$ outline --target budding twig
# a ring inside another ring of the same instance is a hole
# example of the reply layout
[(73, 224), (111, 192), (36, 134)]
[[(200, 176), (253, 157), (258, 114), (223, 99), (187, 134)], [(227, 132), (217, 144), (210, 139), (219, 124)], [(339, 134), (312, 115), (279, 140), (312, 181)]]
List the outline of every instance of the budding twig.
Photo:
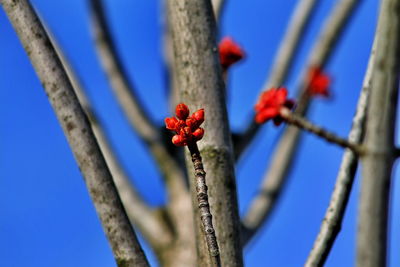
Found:
[(297, 115), (286, 108), (281, 108), (280, 115), (284, 118), (287, 123), (294, 125), (302, 129), (310, 132), (324, 139), (329, 142), (336, 144), (342, 147), (351, 149), (354, 153), (361, 154), (361, 149), (360, 145), (349, 142), (348, 140), (340, 137), (320, 127), (315, 125), (306, 119)]
[(213, 265), (220, 266), (220, 262), (219, 249), (216, 237), (214, 228), (212, 222), (212, 215), (210, 210), (210, 206), (208, 200), (208, 189), (206, 183), (206, 173), (204, 170), (201, 156), (197, 146), (196, 142), (193, 142), (188, 145), (195, 171), (197, 198), (200, 215), (207, 244), (208, 248), (212, 261)]

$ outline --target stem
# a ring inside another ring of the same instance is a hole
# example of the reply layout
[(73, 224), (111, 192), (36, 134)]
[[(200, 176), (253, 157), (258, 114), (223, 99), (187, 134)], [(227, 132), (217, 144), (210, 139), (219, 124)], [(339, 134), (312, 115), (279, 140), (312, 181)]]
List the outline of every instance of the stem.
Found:
[(46, 33), (37, 16), (27, 0), (0, 0), (0, 2), (19, 37), (47, 94), (49, 100), (55, 112), (85, 180), (89, 192), (111, 247), (118, 266), (148, 266), (148, 262), (138, 241), (123, 207), (113, 180), (87, 118), (76, 96), (66, 73)]
[(315, 125), (306, 119), (296, 114), (291, 112), (288, 108), (282, 108), (280, 111), (280, 115), (284, 118), (287, 123), (294, 125), (302, 129), (312, 133), (324, 139), (329, 142), (340, 146), (344, 148), (350, 148), (354, 153), (360, 154), (362, 150), (359, 144), (352, 143), (347, 140), (336, 135), (326, 130), (321, 127)]
[(195, 172), (194, 173), (196, 186), (197, 198), (199, 210), (200, 217), (202, 222), (203, 228), (207, 243), (209, 253), (215, 266), (220, 266), (220, 262), (219, 251), (217, 240), (212, 222), (212, 215), (210, 210), (210, 206), (208, 200), (208, 189), (206, 183), (206, 173), (204, 170), (201, 156), (197, 146), (197, 142), (190, 143), (188, 146), (191, 156)]

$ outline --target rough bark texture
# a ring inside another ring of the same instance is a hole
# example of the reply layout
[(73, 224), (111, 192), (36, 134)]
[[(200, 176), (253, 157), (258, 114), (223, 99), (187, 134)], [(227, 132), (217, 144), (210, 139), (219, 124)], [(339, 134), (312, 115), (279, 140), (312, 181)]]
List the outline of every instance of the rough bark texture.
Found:
[(0, 2), (14, 27), (42, 83), (51, 104), (64, 131), (80, 169), (85, 179), (86, 184), (111, 246), (118, 266), (148, 266), (147, 261), (124, 210), (111, 176), (89, 124), (59, 59), (56, 54), (46, 33), (28, 2), (24, 0), (1, 0)]
[[(180, 87), (182, 100), (193, 109), (204, 108), (206, 113), (206, 120), (204, 126), (206, 133), (199, 146), (203, 161), (204, 167), (208, 175), (209, 192), (211, 208), (214, 213), (214, 224), (221, 254), (221, 262), (223, 266), (242, 266), (242, 252), (240, 242), (239, 221), (231, 141), (224, 94), (224, 88), (215, 40), (215, 22), (210, 1), (202, 0), (168, 0), (167, 5), (170, 19), (176, 66), (178, 73), (178, 82)], [(208, 252), (199, 226), (198, 214), (196, 215), (199, 259), (198, 266), (206, 266), (209, 262)], [(196, 194), (192, 183), (192, 204), (196, 206)], [(188, 159), (187, 164), (192, 164)]]
[[(263, 87), (263, 91), (268, 90), (273, 87), (278, 87), (284, 84), (289, 73), (295, 58), (296, 52), (301, 42), (307, 28), (308, 23), (312, 18), (318, 1), (314, 0), (301, 0), (296, 7), (284, 37), (281, 43), (273, 64), (271, 73), (269, 74), (268, 78)], [(252, 120), (239, 140), (235, 145), (235, 157), (238, 158), (251, 142), (261, 126)]]
[(400, 68), (400, 0), (382, 0), (376, 35), (376, 48), (372, 78), (370, 100), (367, 116), (366, 137), (365, 142), (366, 152), (362, 159), (362, 181), (358, 222), (357, 257), (357, 267), (386, 267), (387, 249), (387, 230), (390, 188), (392, 169), (395, 158), (395, 152), (394, 139)]
[[(332, 196), (319, 232), (312, 249), (305, 264), (305, 267), (321, 267), (323, 266), (340, 231), (342, 223), (358, 165), (358, 156), (352, 151), (347, 149), (344, 153)], [(361, 143), (365, 134), (365, 124), (371, 80), (372, 68), (373, 64), (372, 63), (373, 56), (371, 56), (365, 76), (362, 89), (357, 106), (356, 114), (353, 119), (353, 123), (352, 128), (349, 134), (349, 141), (355, 143)], [(371, 53), (374, 54), (374, 47)]]
[[(300, 138), (301, 130), (293, 126), (288, 126), (283, 134), (275, 151), (273, 159), (263, 179), (260, 191), (256, 196), (243, 220), (244, 232), (243, 241), (245, 245), (269, 217), (273, 208), (275, 205), (286, 182), (289, 171), (296, 154)], [(307, 66), (324, 66), (328, 61), (332, 52), (336, 45), (348, 21), (360, 0), (341, 0), (336, 5), (331, 15), (328, 17), (315, 45), (308, 61)], [(306, 71), (303, 76), (303, 81), (299, 89), (299, 104), (294, 112), (303, 116), (308, 112), (309, 102), (308, 94), (304, 93), (307, 86)]]

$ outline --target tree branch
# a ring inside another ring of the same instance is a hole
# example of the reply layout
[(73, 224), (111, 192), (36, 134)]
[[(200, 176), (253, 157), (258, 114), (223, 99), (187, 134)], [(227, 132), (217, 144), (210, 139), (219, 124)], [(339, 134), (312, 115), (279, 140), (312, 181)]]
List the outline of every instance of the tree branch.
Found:
[[(296, 52), (306, 31), (308, 23), (310, 22), (315, 12), (314, 11), (317, 5), (318, 1), (314, 0), (301, 0), (296, 7), (284, 37), (281, 43), (273, 64), (272, 70), (268, 78), (263, 87), (263, 91), (267, 90), (273, 87), (278, 87), (285, 83), (294, 61)], [(260, 125), (251, 120), (251, 122), (235, 144), (235, 157), (239, 158), (243, 151), (246, 149), (260, 129)]]
[[(171, 21), (171, 29), (179, 87), (183, 101), (194, 109), (204, 108), (207, 116), (204, 126), (206, 133), (200, 144), (199, 144), (204, 166), (208, 176), (209, 185), (210, 205), (214, 215), (214, 225), (217, 238), (220, 242), (221, 262), (222, 266), (243, 266), (242, 251), (240, 243), (239, 221), (233, 160), (233, 155), (224, 94), (224, 88), (215, 37), (216, 28), (210, 0), (168, 0), (167, 4), (169, 17)], [(202, 236), (199, 220), (195, 220), (198, 224), (197, 231), (199, 260), (198, 266), (206, 266), (210, 264), (206, 245)], [(193, 204), (196, 208), (196, 195), (192, 177), (191, 182)], [(192, 165), (189, 158), (186, 163)], [(198, 219), (198, 214), (194, 217)]]
[[(324, 264), (339, 233), (351, 191), (357, 168), (358, 162), (358, 156), (352, 151), (348, 149), (343, 153), (342, 162), (338, 174), (333, 193), (332, 193), (330, 202), (325, 214), (320, 230), (305, 264), (305, 267), (322, 267)], [(355, 143), (362, 143), (365, 133), (365, 124), (368, 102), (368, 98), (370, 90), (372, 73), (374, 52), (375, 48), (373, 47), (365, 76), (361, 93), (358, 101), (356, 113), (353, 119), (353, 123), (352, 128), (349, 134), (349, 141)]]
[[(268, 218), (272, 211), (287, 179), (286, 179), (296, 153), (301, 131), (297, 128), (292, 126), (288, 126), (283, 134), (281, 139), (277, 146), (273, 159), (267, 172), (264, 176), (259, 194), (257, 194), (243, 220), (244, 234), (242, 239), (245, 245), (249, 241)], [(312, 66), (316, 65), (323, 66), (327, 63), (341, 33), (355, 8), (360, 1), (358, 0), (341, 0), (336, 6), (332, 13), (327, 19), (314, 47), (307, 65)], [(308, 107), (310, 99), (303, 100), (300, 96), (300, 102), (295, 111), (296, 113), (305, 117)], [(299, 89), (300, 94), (306, 90), (307, 82), (303, 82)], [(305, 71), (303, 77), (303, 81), (306, 81), (307, 71)], [(302, 96), (308, 96), (305, 92)]]
[(169, 153), (166, 146), (163, 142), (163, 137), (160, 130), (154, 124), (146, 114), (143, 108), (140, 104), (129, 82), (112, 40), (111, 33), (106, 21), (102, 0), (91, 0), (93, 26), (96, 39), (96, 45), (99, 55), (112, 86), (112, 88), (121, 106), (129, 120), (131, 125), (142, 139), (145, 141), (159, 166), (163, 174), (166, 179), (178, 179), (182, 178), (182, 187), (185, 188), (184, 183), (184, 176), (183, 171)]
[(348, 140), (342, 138), (332, 133), (321, 127), (315, 125), (306, 119), (296, 114), (291, 112), (288, 108), (281, 108), (280, 115), (284, 118), (287, 123), (294, 125), (302, 129), (314, 134), (324, 139), (328, 142), (335, 144), (344, 148), (347, 148), (358, 154), (361, 154), (361, 147), (357, 144)]
[(111, 175), (91, 129), (89, 123), (75, 94), (61, 63), (56, 54), (47, 35), (34, 11), (26, 0), (1, 0), (0, 2), (17, 33), (44, 87), (47, 95), (68, 140), (75, 158), (83, 175), (90, 194), (112, 249), (115, 258), (119, 266), (148, 266), (147, 260), (126, 215), (116, 189)]
[(95, 111), (92, 107), (78, 78), (59, 46), (54, 37), (50, 32), (48, 28), (44, 25), (49, 38), (60, 60), (74, 89), (80, 103), (89, 120), (90, 124), (113, 178), (122, 202), (129, 218), (132, 223), (137, 226), (140, 231), (154, 248), (165, 246), (171, 242), (172, 238), (171, 230), (166, 223), (162, 221), (158, 214), (163, 209), (153, 210), (148, 206), (134, 187), (124, 169), (121, 165), (117, 157), (114, 153), (108, 138), (106, 135), (104, 128)]
[[(171, 216), (172, 223), (178, 239), (177, 243), (184, 249), (191, 248), (194, 244), (194, 240), (191, 234), (193, 231), (193, 218), (186, 215), (191, 214), (190, 195), (187, 189), (185, 173), (184, 168), (179, 165), (177, 160), (173, 158), (166, 145), (171, 143), (165, 141), (160, 130), (153, 124), (134, 94), (117, 53), (112, 38), (110, 30), (108, 27), (103, 5), (101, 0), (91, 0), (93, 24), (96, 38), (96, 46), (106, 72), (108, 76), (115, 94), (130, 122), (132, 126), (148, 146), (164, 178), (170, 200), (168, 204), (167, 210)], [(186, 260), (191, 261), (189, 253), (184, 253), (185, 261), (181, 257), (182, 264), (185, 264)], [(169, 253), (166, 257), (170, 258)], [(171, 259), (165, 259), (166, 262)]]
[(394, 142), (396, 115), (400, 73), (400, 0), (382, 0), (380, 10), (377, 29), (375, 36), (376, 44), (376, 53), (373, 62), (373, 68), (370, 99), (367, 116), (366, 136), (365, 140), (366, 152), (362, 157), (362, 178), (358, 224), (357, 253), (357, 267), (385, 267), (387, 254), (387, 233), (391, 177), (393, 164), (395, 160), (395, 147)]

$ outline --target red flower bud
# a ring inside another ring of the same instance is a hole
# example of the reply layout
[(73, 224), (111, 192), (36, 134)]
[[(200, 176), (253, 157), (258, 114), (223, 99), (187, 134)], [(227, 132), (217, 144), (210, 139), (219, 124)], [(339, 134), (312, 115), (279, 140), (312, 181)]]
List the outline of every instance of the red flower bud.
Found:
[(184, 146), (186, 145), (185, 142), (184, 138), (182, 136), (178, 135), (174, 135), (172, 139), (172, 143), (177, 146)]
[(184, 120), (188, 117), (189, 113), (189, 109), (188, 108), (185, 104), (181, 103), (177, 105), (176, 108), (175, 113), (176, 111), (176, 117), (179, 119)]
[(203, 128), (199, 128), (195, 130), (192, 134), (195, 140), (195, 141), (199, 141), (204, 135), (204, 130)]
[(329, 97), (330, 96), (330, 92), (329, 87), (331, 83), (331, 80), (329, 76), (319, 67), (312, 67), (309, 69), (308, 76), (308, 83), (307, 92), (312, 96), (320, 95), (325, 97)]
[(173, 144), (179, 146), (185, 146), (191, 143), (199, 140), (203, 137), (204, 133), (204, 129), (199, 128), (200, 124), (204, 122), (204, 109), (200, 109), (194, 113), (189, 117), (189, 108), (184, 104), (182, 103), (177, 105), (176, 110), (176, 117), (166, 118), (165, 120), (166, 128), (170, 130), (175, 131), (176, 135), (173, 136), (172, 141)]
[(178, 120), (174, 117), (170, 117), (172, 118), (166, 118), (165, 120), (165, 124), (167, 129), (175, 131), (176, 130), (178, 125)]
[(233, 64), (240, 60), (245, 56), (243, 51), (240, 46), (236, 43), (230, 37), (226, 37), (221, 40), (221, 41), (219, 45), (219, 49), (220, 61), (222, 68), (226, 70), (227, 69)]
[(204, 109), (199, 109), (199, 110), (195, 112), (192, 114), (192, 118), (194, 118), (199, 124), (199, 125), (204, 122)]
[(294, 108), (294, 100), (287, 100), (287, 92), (286, 88), (273, 88), (269, 90), (262, 93), (260, 97), (259, 101), (255, 106), (256, 114), (255, 121), (258, 123), (263, 123), (268, 120), (273, 119), (275, 125), (279, 125), (284, 119), (280, 116), (280, 109), (283, 107), (290, 109)]

